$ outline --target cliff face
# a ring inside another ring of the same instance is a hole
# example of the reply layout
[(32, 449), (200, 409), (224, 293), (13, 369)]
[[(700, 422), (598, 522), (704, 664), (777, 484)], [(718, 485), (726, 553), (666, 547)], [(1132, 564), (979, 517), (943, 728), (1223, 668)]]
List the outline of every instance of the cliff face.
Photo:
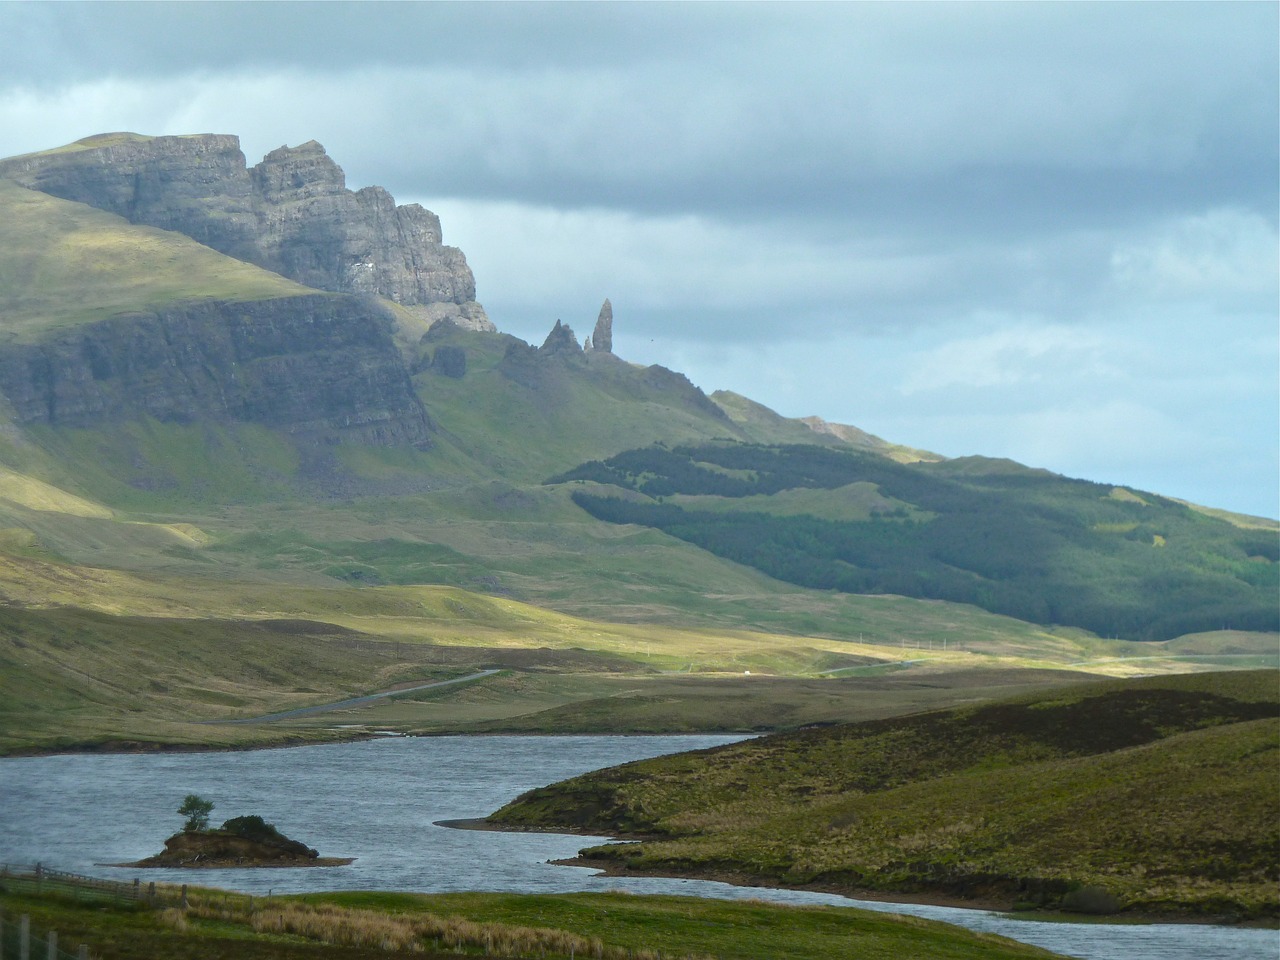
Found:
[(397, 206), (389, 192), (379, 187), (348, 191), (343, 171), (316, 142), (274, 150), (255, 167), (248, 168), (237, 137), (226, 135), (147, 137), (123, 134), (88, 138), (65, 150), (0, 160), (0, 175), (33, 189), (103, 209), (137, 223), (180, 232), (223, 253), (264, 267), (316, 289), (383, 296), (421, 313), (424, 320), (450, 319), (468, 329), (494, 330), (475, 298), (474, 279), (461, 250), (443, 245), (438, 217), (416, 204)]
[(125, 315), (63, 332), (37, 344), (11, 347), (0, 353), (0, 390), (10, 402), (16, 422), (80, 427), (145, 415), (164, 421), (188, 422), (203, 419), (259, 423), (322, 442), (347, 441), (379, 445), (429, 446), (430, 422), (409, 381), (408, 372), (392, 337), (392, 321), (382, 308), (359, 298), (319, 294), (242, 303), (202, 302), (178, 304), (154, 313)]

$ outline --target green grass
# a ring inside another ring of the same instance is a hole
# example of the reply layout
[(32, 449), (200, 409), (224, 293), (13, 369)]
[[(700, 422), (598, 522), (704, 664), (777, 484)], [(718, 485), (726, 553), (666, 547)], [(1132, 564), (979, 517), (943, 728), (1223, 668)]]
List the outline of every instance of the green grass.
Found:
[[(505, 684), (523, 687), (508, 700), (494, 698), (498, 683), (476, 691), (439, 694), (439, 714), (427, 725), (419, 714), (415, 732), (583, 734), (603, 732), (628, 733), (760, 732), (892, 716), (1002, 696), (1046, 686), (1088, 682), (1088, 675), (1026, 669), (997, 671), (963, 670), (886, 678), (876, 676), (833, 679), (757, 677), (636, 676), (598, 677), (593, 680), (511, 676)], [(388, 720), (408, 711), (403, 702), (378, 713)], [(532, 686), (548, 701), (543, 709), (536, 709)]]
[(31, 342), (53, 330), (188, 299), (254, 300), (311, 293), (307, 288), (269, 272), (222, 255), (180, 234), (134, 225), (111, 214), (21, 187), (11, 181), (0, 180), (0, 266), (0, 340)]
[(851, 960), (876, 960), (893, 958), (1036, 957), (1053, 954), (995, 936), (961, 932), (946, 924), (843, 907), (787, 907), (752, 901), (740, 902), (668, 896), (639, 896), (622, 893), (543, 895), (465, 893), (421, 896), (369, 894), (329, 894), (305, 899), (351, 906), (371, 906), (408, 911), (425, 910), (506, 925), (566, 929), (635, 951), (647, 950), (674, 957), (685, 955), (740, 960), (805, 960), (809, 958), (847, 957)]
[(1151, 494), (1145, 496), (991, 460), (898, 465), (879, 455), (813, 446), (706, 443), (671, 447), (651, 446), (584, 463), (551, 479), (572, 489), (572, 500), (596, 518), (618, 524), (649, 526), (793, 584), (864, 594), (896, 594), (961, 602), (1033, 622), (1069, 625), (1135, 640), (1160, 640), (1228, 625), (1265, 631), (1277, 628), (1276, 594), (1280, 545), (1274, 533), (1245, 529)]
[(1083, 685), (975, 707), (788, 734), (601, 771), (528, 793), (491, 817), (498, 825), (565, 828), (656, 837), (643, 843), (591, 848), (586, 856), (626, 870), (739, 878), (846, 890), (931, 891), (969, 897), (1063, 905), (1079, 889), (1099, 890), (1118, 907), (1147, 913), (1273, 917), (1279, 916), (1280, 797), (1274, 788), (1280, 769), (1280, 681), (1273, 670)]
[(619, 893), (562, 895), (334, 893), (255, 900), (251, 908), (247, 897), (213, 890), (192, 890), (190, 910), (173, 908), (174, 890), (166, 888), (159, 908), (116, 906), (76, 901), (66, 897), (0, 891), (0, 906), (6, 918), (26, 913), (35, 931), (57, 930), (61, 944), (87, 943), (97, 960), (149, 960), (161, 956), (179, 956), (193, 960), (291, 960), (314, 957), (336, 960), (368, 960), (389, 955), (384, 944), (403, 944), (394, 954), (432, 958), (449, 956), (544, 957), (553, 960), (593, 956), (616, 960), (819, 960), (1010, 960), (1050, 958), (1056, 954), (993, 935), (972, 932), (938, 922), (841, 907), (789, 907), (753, 901), (731, 902), (669, 896), (636, 896)]
[[(744, 620), (786, 627), (843, 620), (844, 640), (714, 624), (718, 610), (711, 602), (696, 629), (652, 601), (609, 612), (606, 594), (572, 597), (571, 579), (587, 562), (543, 576), (566, 578), (565, 605), (613, 616), (610, 623), (450, 586), (341, 586), (322, 574), (336, 563), (360, 561), (389, 580), (418, 564), (476, 555), (476, 532), (489, 537), (487, 521), (467, 521), (465, 512), (485, 507), (454, 492), (457, 519), (422, 529), (420, 547), (379, 514), (380, 506), (313, 508), (308, 526), (336, 537), (363, 523), (369, 532), (399, 534), (388, 541), (326, 540), (263, 534), (230, 553), (222, 547), (226, 516), (201, 517), (199, 526), (58, 513), (67, 504), (50, 494), (47, 510), (0, 503), (0, 527), (0, 653), (0, 750), (53, 749), (114, 742), (258, 745), (351, 735), (363, 728), (417, 732), (519, 730), (532, 732), (752, 730), (867, 718), (993, 696), (1011, 688), (1069, 681), (1081, 670), (1115, 674), (1213, 669), (1275, 659), (1274, 642), (1265, 635), (1224, 633), (1148, 645), (1101, 641), (1078, 633), (1053, 634), (967, 608), (893, 598), (791, 595), (748, 572), (750, 593), (728, 579), (722, 600)], [(496, 666), (515, 671), (468, 688), (261, 728), (208, 727), (185, 722), (262, 714), (369, 693), (402, 680), (431, 678), (439, 670)], [(530, 565), (553, 565), (554, 532), (555, 498), (530, 511), (543, 517), (522, 525)], [(61, 562), (42, 546), (46, 542), (110, 561), (124, 552), (155, 567), (135, 573)], [(624, 538), (618, 544), (615, 588), (638, 592), (642, 575), (624, 565), (647, 559), (638, 542)], [(660, 592), (686, 569), (671, 561), (643, 589)], [(303, 519), (283, 507), (272, 512), (280, 529)], [(528, 591), (533, 581), (504, 574), (500, 582)], [(511, 494), (498, 484), (479, 499)], [(174, 575), (174, 567), (199, 570), (204, 576)], [(92, 502), (72, 501), (71, 507), (92, 514)]]

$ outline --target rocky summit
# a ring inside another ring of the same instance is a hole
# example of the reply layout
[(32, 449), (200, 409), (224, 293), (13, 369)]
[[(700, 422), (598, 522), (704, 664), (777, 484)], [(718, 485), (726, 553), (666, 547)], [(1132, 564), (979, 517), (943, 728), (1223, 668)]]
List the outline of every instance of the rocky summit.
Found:
[(605, 353), (612, 353), (612, 337), (613, 313), (611, 301), (606, 297), (599, 313), (593, 333), (588, 341), (590, 349)]
[(426, 324), (448, 318), (465, 329), (495, 330), (475, 296), (475, 282), (462, 251), (443, 244), (439, 217), (417, 204), (397, 205), (389, 192), (377, 186), (347, 190), (344, 172), (315, 141), (271, 151), (256, 167), (248, 167), (237, 136), (213, 134), (150, 137), (125, 133), (92, 136), (62, 149), (0, 160), (0, 176), (32, 189), (111, 212), (136, 223), (182, 233), (218, 251), (321, 290), (379, 296), (400, 304)]

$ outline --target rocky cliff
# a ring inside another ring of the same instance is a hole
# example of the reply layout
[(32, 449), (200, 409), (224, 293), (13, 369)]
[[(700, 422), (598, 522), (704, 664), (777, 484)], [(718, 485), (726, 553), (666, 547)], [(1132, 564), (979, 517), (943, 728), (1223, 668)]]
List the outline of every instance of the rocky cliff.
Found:
[(464, 328), (494, 330), (475, 297), (474, 279), (461, 250), (443, 245), (439, 218), (416, 203), (398, 206), (381, 186), (349, 191), (343, 171), (315, 141), (274, 150), (250, 169), (235, 135), (212, 135), (145, 137), (134, 134), (107, 134), (81, 140), (67, 148), (0, 161), (0, 176), (52, 195), (104, 209), (137, 223), (180, 232), (221, 252), (258, 265), (317, 289), (381, 296), (403, 305), (426, 323), (448, 318)]
[(373, 300), (329, 293), (240, 303), (209, 301), (181, 303), (153, 313), (129, 314), (66, 330), (35, 344), (12, 346), (0, 353), (0, 390), (12, 406), (14, 422), (80, 427), (145, 415), (173, 423), (206, 419), (259, 423), (319, 442), (350, 441), (378, 445), (429, 446), (430, 423), (394, 341), (390, 315)]

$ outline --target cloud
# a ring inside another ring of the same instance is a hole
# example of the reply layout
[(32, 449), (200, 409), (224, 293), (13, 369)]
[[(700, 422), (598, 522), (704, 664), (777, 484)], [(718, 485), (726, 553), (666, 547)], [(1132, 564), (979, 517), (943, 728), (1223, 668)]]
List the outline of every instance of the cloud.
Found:
[(815, 230), (850, 217), (880, 229), (1030, 235), (1087, 222), (1128, 222), (1174, 205), (1275, 207), (1276, 51), (1256, 38), (1275, 34), (1275, 11), (1267, 5), (951, 6), (943, 5), (347, 5), (19, 5), (2, 6), (0, 62), (17, 90), (47, 98), (103, 80), (154, 92), (161, 104), (202, 76), (208, 89), (190, 93), (189, 109), (165, 114), (236, 133), (269, 118), (273, 147), (294, 118), (311, 120), (309, 132), (353, 165), (401, 192), (648, 213), (805, 221)]
[(484, 304), (501, 328), (538, 343), (557, 317), (586, 333), (605, 295), (614, 301), (620, 355), (677, 368), (708, 389), (734, 388), (792, 415), (817, 414), (947, 454), (988, 453), (1259, 511), (1275, 511), (1280, 94), (1276, 4), (496, 4), (0, 3), (0, 156), (39, 150), (108, 130), (238, 133), (250, 164), (275, 147), (317, 138), (346, 170), (351, 187), (378, 184), (441, 213), (446, 240), (467, 252)]
[(1280, 237), (1274, 224), (1257, 213), (1228, 208), (1212, 210), (1202, 215), (1181, 218), (1157, 225), (1147, 236), (1120, 244), (1111, 257), (1112, 276), (1117, 286), (1130, 295), (1167, 300), (1211, 298), (1274, 305), (1280, 292)]
[(901, 392), (906, 395), (958, 387), (978, 388), (1021, 387), (1040, 384), (1059, 378), (1064, 369), (1070, 369), (1075, 377), (1113, 379), (1121, 375), (1119, 367), (1110, 359), (1107, 341), (1100, 332), (1061, 325), (1045, 325), (1041, 323), (1014, 326), (979, 336), (948, 341), (924, 354), (902, 383)]

